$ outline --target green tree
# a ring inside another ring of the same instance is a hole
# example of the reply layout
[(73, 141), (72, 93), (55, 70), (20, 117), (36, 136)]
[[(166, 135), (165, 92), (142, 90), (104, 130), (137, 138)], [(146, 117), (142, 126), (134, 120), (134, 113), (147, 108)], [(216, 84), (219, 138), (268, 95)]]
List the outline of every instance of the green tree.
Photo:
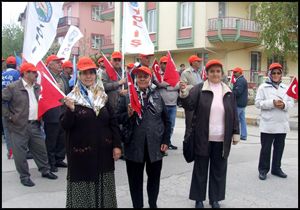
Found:
[(257, 11), (255, 19), (260, 25), (260, 39), (261, 43), (265, 46), (265, 51), (268, 57), (275, 56), (283, 57), (285, 59), (288, 57), (294, 60), (298, 58), (298, 2), (258, 2), (254, 4), (257, 6), (256, 12)]
[(11, 55), (14, 55), (14, 50), (19, 56), (23, 49), (23, 45), (24, 35), (23, 28), (16, 24), (8, 24), (3, 26), (2, 27), (2, 57), (6, 58)]

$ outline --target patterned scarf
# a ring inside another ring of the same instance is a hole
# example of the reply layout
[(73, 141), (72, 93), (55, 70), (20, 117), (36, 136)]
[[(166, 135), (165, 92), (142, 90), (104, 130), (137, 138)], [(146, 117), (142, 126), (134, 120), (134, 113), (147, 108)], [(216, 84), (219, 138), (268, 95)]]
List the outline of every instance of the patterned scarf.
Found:
[(105, 106), (105, 102), (106, 103), (108, 98), (106, 93), (105, 93), (103, 84), (98, 74), (97, 75), (95, 84), (90, 87), (89, 88), (82, 84), (82, 83), (78, 77), (78, 79), (76, 84), (73, 89), (67, 96), (71, 98), (75, 101), (75, 105), (79, 105), (93, 109), (96, 114), (97, 117), (100, 112), (101, 108)]

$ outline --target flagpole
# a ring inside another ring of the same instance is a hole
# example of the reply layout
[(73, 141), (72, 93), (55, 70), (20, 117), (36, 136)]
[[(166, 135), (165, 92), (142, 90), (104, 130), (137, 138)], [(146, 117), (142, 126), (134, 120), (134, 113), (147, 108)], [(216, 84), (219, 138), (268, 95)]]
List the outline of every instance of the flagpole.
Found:
[[(125, 66), (125, 59), (124, 44), (124, 36), (123, 38), (124, 30), (124, 19), (123, 17), (122, 24), (122, 40), (121, 44), (122, 58), (123, 58), (122, 61), (122, 79), (123, 79), (125, 75), (124, 76)], [(124, 16), (124, 5), (123, 5), (122, 10), (123, 8), (123, 12), (122, 13)], [(122, 86), (122, 90), (124, 90), (124, 83)], [(123, 4), (122, 3), (125, 4), (122, 2), (119, 3)], [(121, 16), (121, 13), (119, 13), (120, 14)]]

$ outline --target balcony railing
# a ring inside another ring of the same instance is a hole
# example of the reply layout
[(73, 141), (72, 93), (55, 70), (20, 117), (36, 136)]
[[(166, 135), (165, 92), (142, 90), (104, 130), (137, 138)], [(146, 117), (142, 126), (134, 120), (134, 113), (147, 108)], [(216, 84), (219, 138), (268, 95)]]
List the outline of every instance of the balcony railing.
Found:
[(256, 22), (252, 20), (242, 18), (234, 17), (224, 17), (222, 18), (216, 18), (208, 19), (208, 31), (217, 30), (218, 30), (218, 22), (221, 22), (221, 29), (236, 29), (237, 27), (237, 22), (240, 21), (240, 29), (246, 31), (255, 32), (259, 32), (260, 30), (259, 24)]
[(58, 28), (61, 27), (73, 25), (75, 26), (79, 26), (79, 18), (75, 17), (67, 16), (60, 18), (58, 24)]

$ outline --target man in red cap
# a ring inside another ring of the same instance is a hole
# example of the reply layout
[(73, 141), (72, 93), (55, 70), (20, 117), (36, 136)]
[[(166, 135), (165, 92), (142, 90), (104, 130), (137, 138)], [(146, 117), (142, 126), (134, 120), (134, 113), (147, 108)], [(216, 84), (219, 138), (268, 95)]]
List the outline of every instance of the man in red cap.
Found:
[[(155, 85), (156, 84), (159, 91), (165, 103), (169, 119), (170, 119), (172, 123), (171, 128), (171, 138), (172, 136), (176, 120), (177, 104), (178, 93), (179, 87), (179, 81), (175, 87), (170, 86), (169, 84), (164, 81), (160, 82), (156, 81)], [(165, 73), (166, 65), (168, 60), (167, 56), (162, 56), (160, 59), (160, 66), (162, 77), (163, 79)], [(177, 150), (177, 146), (174, 146), (171, 142), (170, 140), (170, 144), (168, 146), (170, 150)], [(166, 154), (168, 153), (163, 153)]]
[[(66, 107), (60, 106), (53, 108), (48, 110), (43, 116), (45, 135), (46, 133), (46, 144), (50, 167), (52, 172), (56, 172), (58, 171), (57, 167), (67, 167), (67, 164), (63, 161), (65, 158), (65, 133), (60, 123), (60, 116), (64, 111)], [(63, 58), (60, 58), (55, 55), (50, 55), (46, 60), (46, 65), (53, 77), (56, 81), (60, 89), (67, 95), (70, 91), (69, 83), (62, 75), (62, 62)]]
[(100, 57), (97, 62), (98, 62), (99, 67), (98, 70), (97, 70), (100, 75), (102, 75), (102, 72), (105, 71), (104, 58), (102, 57)]
[(234, 78), (235, 76), (236, 80), (236, 81), (233, 86), (233, 91), (236, 97), (237, 106), (238, 116), (240, 124), (241, 131), (240, 134), (240, 139), (242, 140), (246, 140), (247, 138), (247, 126), (245, 116), (245, 107), (247, 106), (248, 100), (248, 85), (247, 81), (243, 75), (243, 70), (239, 67), (237, 67), (233, 69)]
[[(120, 95), (126, 95), (128, 92), (127, 87), (127, 83), (126, 74), (124, 71), (124, 78), (122, 78), (122, 73), (123, 75), (122, 68), (122, 54), (118, 51), (116, 51), (112, 53), (111, 58), (111, 63), (117, 75), (117, 80), (115, 81), (111, 80), (108, 75), (106, 71), (102, 71), (102, 79), (106, 94), (108, 95), (108, 99), (114, 110), (116, 110), (118, 104), (118, 100)], [(124, 85), (124, 89), (122, 89), (123, 84)]]
[(35, 184), (31, 181), (28, 164), (26, 159), (27, 149), (31, 152), (40, 172), (42, 173), (42, 177), (45, 177), (49, 179), (57, 179), (57, 176), (51, 173), (50, 170), (45, 143), (41, 128), (41, 123), (38, 119), (38, 99), (40, 90), (40, 86), (35, 83), (38, 75), (36, 67), (30, 63), (23, 63), (20, 67), (21, 75), (22, 79), (10, 84), (2, 90), (2, 100), (9, 105), (2, 103), (3, 116), (7, 119), (9, 131), (11, 135), (12, 145), (12, 149), (16, 168), (20, 176), (21, 183), (25, 186), (34, 186)]
[[(6, 60), (6, 72), (5, 70), (2, 74), (2, 89), (4, 88), (10, 84), (20, 79), (20, 74), (18, 70), (16, 68), (16, 58), (13, 56), (9, 56)], [(13, 154), (12, 152), (12, 148), (10, 135), (8, 131), (7, 124), (8, 123), (6, 119), (2, 117), (2, 121), (4, 136), (8, 153), (7, 154), (8, 159), (11, 159)]]
[(139, 54), (139, 56), (140, 62), (142, 66), (145, 66), (149, 68), (151, 61), (151, 56), (152, 58), (153, 54)]
[[(195, 85), (203, 82), (201, 75), (200, 67), (202, 59), (195, 55), (193, 55), (189, 57), (188, 61), (191, 67), (182, 72), (180, 79), (180, 81), (186, 84), (187, 88), (186, 90), (188, 91)], [(185, 110), (185, 122), (186, 128), (184, 138), (186, 138), (189, 132), (191, 127), (191, 123), (193, 114), (193, 111), (191, 111)]]
[(73, 63), (72, 65), (71, 61), (65, 61), (62, 66), (63, 70), (63, 71), (61, 75), (61, 76), (65, 78), (65, 80), (69, 81), (71, 78), (72, 73), (73, 75)]

